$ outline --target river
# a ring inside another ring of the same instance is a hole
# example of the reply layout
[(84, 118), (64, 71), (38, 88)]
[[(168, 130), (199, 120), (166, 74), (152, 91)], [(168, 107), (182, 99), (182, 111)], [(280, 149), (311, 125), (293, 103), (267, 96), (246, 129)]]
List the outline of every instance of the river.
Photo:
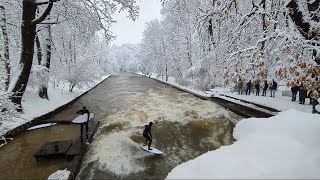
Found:
[[(164, 179), (169, 172), (177, 165), (194, 158), (208, 151), (214, 150), (222, 146), (233, 143), (231, 121), (235, 122), (241, 119), (241, 117), (210, 101), (203, 100), (188, 93), (182, 92), (167, 85), (143, 76), (129, 73), (120, 73), (119, 76), (110, 77), (94, 89), (79, 99), (76, 103), (49, 119), (74, 119), (76, 111), (85, 106), (91, 111), (100, 122), (98, 130), (84, 158), (80, 172), (77, 179), (108, 179), (112, 178), (135, 179)], [(46, 178), (53, 172), (63, 165), (69, 163), (62, 159), (36, 162), (32, 155), (45, 141), (72, 139), (79, 135), (79, 127), (75, 125), (60, 125), (22, 133), (13, 139), (14, 141), (1, 148), (0, 159), (0, 179), (6, 179), (11, 178), (15, 179), (28, 178)], [(141, 149), (140, 145), (145, 141), (142, 135), (144, 125), (150, 122), (154, 123), (152, 128), (153, 146), (165, 153), (161, 156), (154, 156)]]

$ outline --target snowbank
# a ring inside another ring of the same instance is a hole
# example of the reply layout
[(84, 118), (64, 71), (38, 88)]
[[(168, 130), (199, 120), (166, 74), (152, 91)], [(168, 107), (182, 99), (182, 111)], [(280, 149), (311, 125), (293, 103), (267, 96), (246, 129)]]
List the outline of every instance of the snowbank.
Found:
[(195, 159), (182, 164), (176, 167), (168, 174), (167, 179), (196, 179), (233, 178), (241, 179), (254, 178), (297, 178), (301, 179), (310, 178), (320, 178), (320, 116), (316, 114), (305, 113), (295, 110), (287, 110), (269, 118), (251, 118), (240, 121), (236, 126), (234, 132), (234, 136), (238, 141), (231, 145), (222, 147), (218, 150), (212, 151), (202, 155)]
[(48, 90), (49, 100), (43, 99), (38, 96), (38, 91), (26, 91), (22, 99), (23, 113), (20, 117), (14, 117), (5, 121), (0, 122), (0, 136), (4, 135), (5, 133), (32, 120), (33, 119), (48, 113), (73, 100), (106, 79), (111, 75), (106, 75), (100, 78), (102, 80), (98, 80), (86, 87), (81, 89), (74, 88), (73, 92), (69, 92), (61, 86), (54, 88), (52, 84), (49, 85)]
[(65, 169), (66, 170), (59, 170), (55, 172), (48, 177), (48, 180), (67, 180), (70, 174), (70, 171), (69, 171)]

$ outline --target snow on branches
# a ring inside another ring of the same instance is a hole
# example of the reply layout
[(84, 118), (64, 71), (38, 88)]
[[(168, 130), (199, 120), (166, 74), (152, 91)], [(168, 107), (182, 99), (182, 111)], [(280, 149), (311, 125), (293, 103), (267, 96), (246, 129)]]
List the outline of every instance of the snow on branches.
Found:
[(18, 117), (20, 114), (15, 110), (18, 108), (15, 104), (11, 102), (10, 97), (12, 94), (13, 93), (4, 92), (0, 92), (0, 132), (0, 136), (4, 135), (2, 134), (1, 133), (6, 131), (7, 124), (6, 123), (10, 122), (14, 117)]

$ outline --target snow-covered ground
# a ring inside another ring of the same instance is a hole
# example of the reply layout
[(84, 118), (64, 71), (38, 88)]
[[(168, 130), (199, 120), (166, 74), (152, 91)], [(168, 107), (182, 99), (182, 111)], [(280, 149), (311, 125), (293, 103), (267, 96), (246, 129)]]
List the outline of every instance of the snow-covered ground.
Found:
[(97, 84), (110, 76), (103, 76), (100, 81), (97, 81), (89, 86), (85, 88), (79, 89), (75, 87), (73, 92), (69, 92), (65, 86), (65, 88), (61, 87), (53, 88), (53, 86), (49, 84), (48, 91), (49, 101), (45, 99), (40, 98), (37, 91), (26, 91), (22, 99), (22, 103), (24, 114), (20, 115), (22, 116), (11, 119), (6, 120), (8, 121), (3, 121), (0, 127), (0, 137), (6, 133), (11, 130), (32, 120), (35, 118), (45, 114), (54, 110), (65, 104), (66, 104), (79, 96), (90, 89)]
[[(193, 90), (189, 91), (207, 96), (219, 96), (237, 103), (237, 100), (223, 96), (228, 95), (240, 99), (252, 102), (277, 109), (281, 112), (274, 116), (269, 118), (254, 118), (244, 119), (237, 124), (234, 130), (234, 137), (237, 141), (233, 144), (229, 146), (224, 146), (214, 151), (210, 151), (194, 159), (177, 166), (168, 174), (167, 179), (216, 179), (214, 178), (241, 179), (255, 178), (266, 179), (270, 178), (305, 179), (307, 178), (320, 179), (320, 144), (318, 139), (320, 136), (320, 114), (311, 114), (312, 107), (309, 104), (309, 99), (306, 99), (306, 104), (302, 105), (297, 102), (292, 102), (291, 97), (283, 96), (281, 91), (277, 91), (275, 98), (269, 97), (271, 92), (267, 91), (267, 97), (251, 95), (239, 95), (230, 91), (231, 88), (215, 88), (205, 92)], [(190, 89), (175, 83), (173, 78), (169, 78), (168, 83), (186, 90)], [(150, 78), (157, 78), (153, 74)]]
[[(267, 91), (267, 96), (261, 96), (262, 92), (260, 92), (260, 96), (256, 96), (253, 92), (249, 95), (245, 95), (245, 91), (242, 96), (237, 94), (239, 93), (235, 92), (231, 92), (228, 88), (215, 88), (205, 92), (211, 96), (221, 96), (226, 95), (234, 97), (238, 99), (245, 100), (251, 102), (253, 102), (259, 104), (276, 109), (280, 111), (284, 111), (290, 109), (295, 109), (299, 111), (305, 112), (312, 113), (312, 105), (308, 104), (310, 103), (309, 97), (305, 100), (305, 104), (299, 104), (298, 98), (298, 96), (296, 101), (295, 102), (291, 101), (291, 97), (287, 96), (282, 96), (282, 91), (276, 91), (276, 93), (275, 98), (270, 97), (270, 91)], [(229, 99), (231, 98), (228, 98), (224, 97), (224, 98)]]
[(182, 164), (176, 167), (168, 174), (167, 179), (208, 179), (221, 178), (236, 179), (261, 178), (265, 179), (272, 178), (282, 179), (284, 178), (293, 179), (320, 178), (320, 145), (319, 141), (320, 133), (320, 116), (317, 114), (306, 113), (295, 110), (288, 110), (270, 118), (251, 118), (240, 121), (234, 130), (234, 138), (238, 140), (233, 144), (229, 146), (224, 146), (217, 150), (206, 153), (195, 159)]

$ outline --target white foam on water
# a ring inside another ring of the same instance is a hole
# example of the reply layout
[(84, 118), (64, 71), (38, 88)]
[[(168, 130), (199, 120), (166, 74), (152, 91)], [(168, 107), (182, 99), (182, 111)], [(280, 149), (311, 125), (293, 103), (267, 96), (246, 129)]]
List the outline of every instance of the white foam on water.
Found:
[(118, 176), (126, 176), (132, 173), (136, 173), (145, 169), (142, 165), (141, 161), (145, 154), (141, 149), (140, 146), (129, 138), (133, 131), (122, 131), (120, 132), (114, 132), (106, 134), (100, 134), (91, 145), (91, 147), (86, 156), (85, 160), (83, 164), (85, 166), (91, 162), (95, 162), (97, 168), (103, 171), (107, 170), (114, 174)]
[(196, 120), (219, 119), (224, 118), (231, 119), (233, 118), (230, 113), (233, 113), (228, 111), (222, 107), (210, 101), (205, 101), (200, 99), (194, 98), (187, 98), (188, 101), (177, 104), (174, 102), (166, 101), (162, 103), (160, 102), (155, 102), (155, 104), (151, 104), (145, 105), (137, 103), (129, 109), (123, 110), (112, 115), (110, 115), (104, 120), (104, 124), (107, 126), (112, 123), (127, 122), (131, 127), (142, 126), (150, 121), (155, 122), (167, 121), (174, 122), (179, 122), (184, 124), (189, 122), (192, 120)]
[[(232, 113), (220, 106), (212, 102), (193, 97), (185, 93), (179, 93), (175, 99), (167, 99), (169, 97), (150, 92), (148, 98), (140, 101), (141, 97), (137, 97), (134, 95), (129, 95), (123, 103), (127, 105), (127, 109), (122, 110), (108, 116), (104, 119), (100, 119), (101, 125), (97, 133), (97, 135), (89, 150), (82, 166), (85, 167), (92, 161), (95, 167), (102, 171), (108, 171), (120, 177), (126, 177), (132, 173), (136, 173), (145, 170), (146, 168), (142, 162), (147, 154), (146, 152), (142, 151), (139, 145), (130, 139), (130, 136), (137, 131), (141, 132), (145, 124), (147, 124), (151, 121), (155, 123), (165, 121), (174, 122), (178, 122), (185, 124), (193, 120), (202, 120), (227, 118), (231, 118)], [(118, 125), (119, 128), (108, 132), (104, 132), (103, 129), (111, 125)]]
[(67, 180), (69, 177), (70, 173), (71, 172), (65, 169), (63, 170), (59, 170), (55, 172), (48, 177), (48, 180), (58, 180), (56, 179), (63, 180)]

